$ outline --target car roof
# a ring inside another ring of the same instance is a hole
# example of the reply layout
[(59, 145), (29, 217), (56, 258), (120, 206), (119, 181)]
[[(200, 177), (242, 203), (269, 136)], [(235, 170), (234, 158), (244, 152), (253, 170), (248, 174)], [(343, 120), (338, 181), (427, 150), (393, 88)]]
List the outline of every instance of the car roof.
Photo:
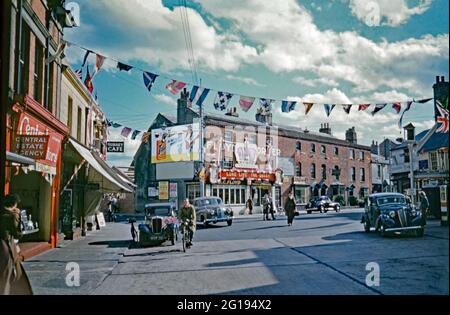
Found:
[(390, 192), (392, 193), (388, 192), (383, 192), (385, 193), (375, 193), (368, 196), (371, 197), (382, 197), (393, 196), (400, 197), (404, 197), (406, 196), (400, 193)]
[(153, 203), (145, 204), (144, 208), (157, 207), (172, 207), (175, 205), (172, 203), (167, 202), (165, 203)]

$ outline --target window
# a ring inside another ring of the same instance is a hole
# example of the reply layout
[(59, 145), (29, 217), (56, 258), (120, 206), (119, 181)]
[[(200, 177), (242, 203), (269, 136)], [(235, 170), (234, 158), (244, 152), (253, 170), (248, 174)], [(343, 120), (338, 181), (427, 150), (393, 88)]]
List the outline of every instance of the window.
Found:
[(438, 169), (437, 154), (437, 152), (430, 152), (429, 154), (430, 160), (431, 170), (434, 170), (433, 171)]
[(231, 188), (230, 191), (230, 198), (231, 196), (230, 200), (230, 204), (235, 204), (235, 189)]
[(315, 144), (311, 143), (310, 146), (310, 152), (313, 153), (315, 152)]
[(355, 151), (353, 149), (349, 149), (349, 158), (354, 159), (355, 159)]
[(251, 134), (248, 139), (250, 144), (257, 144), (257, 136), (255, 134)]
[(297, 151), (301, 151), (301, 143), (299, 140), (296, 144), (296, 149)]
[(360, 160), (364, 160), (365, 156), (365, 152), (361, 151), (360, 152)]
[(316, 178), (316, 167), (314, 163), (312, 165), (311, 163), (310, 170), (310, 174), (311, 178)]
[(339, 148), (338, 147), (334, 147), (334, 155), (337, 156), (339, 155)]
[(326, 154), (326, 147), (323, 145), (321, 145), (320, 152), (322, 154)]
[(326, 180), (325, 179), (327, 178), (326, 171), (326, 165), (324, 164), (322, 164), (321, 169), (322, 179)]
[(213, 188), (212, 191), (212, 195), (216, 197), (218, 196), (218, 189), (217, 188)]
[(362, 168), (360, 170), (360, 181), (363, 182), (365, 181), (365, 170), (366, 169)]
[(377, 165), (377, 174), (378, 178), (381, 178), (381, 165)]
[(352, 182), (356, 181), (356, 168), (354, 167), (353, 166), (350, 170), (351, 173), (350, 174), (351, 181), (354, 181)]
[(310, 192), (309, 187), (295, 186), (294, 191), (295, 199), (296, 203), (303, 204), (309, 202), (310, 197), (309, 199)]
[[(15, 70), (15, 80), (17, 92), (19, 94), (25, 94), (28, 92), (29, 84), (28, 86), (29, 80), (29, 70), (30, 36), (30, 30), (26, 24), (27, 23), (23, 23), (22, 29), (23, 31), (21, 39), (21, 50), (19, 56), (20, 79), (19, 76), (19, 72)], [(19, 29), (19, 19), (17, 19), (17, 29)], [(17, 47), (20, 45), (17, 41)], [(16, 37), (19, 38), (19, 36)]]
[(72, 134), (72, 127), (73, 121), (72, 123), (73, 117), (73, 100), (69, 95), (68, 98), (68, 111), (67, 115), (68, 115), (67, 121), (67, 125), (69, 130), (69, 134)]
[(224, 140), (229, 142), (233, 142), (233, 132), (231, 131), (225, 131), (224, 138)]
[(336, 165), (334, 168), (334, 170), (333, 175), (334, 175), (336, 180), (339, 181), (340, 174), (340, 170), (338, 166)]
[(81, 141), (81, 133), (82, 115), (82, 110), (79, 106), (78, 108), (77, 113), (77, 127), (76, 125), (77, 131), (77, 140), (80, 141)]
[(36, 101), (40, 103), (42, 102), (43, 78), (43, 47), (41, 43), (36, 39), (35, 52), (35, 63), (33, 77), (34, 82), (33, 87), (33, 97)]
[(85, 134), (84, 141), (85, 145), (89, 145), (88, 141), (89, 141), (88, 133), (89, 133), (88, 127), (89, 127), (88, 119), (89, 115), (89, 109), (87, 108), (85, 108)]
[(230, 189), (226, 188), (224, 190), (224, 200), (223, 200), (225, 204), (230, 204), (230, 195), (229, 190)]
[(49, 63), (51, 64), (46, 65), (46, 70), (45, 74), (46, 78), (45, 83), (46, 81), (45, 92), (45, 102), (44, 106), (48, 111), (53, 112), (53, 98), (54, 78), (54, 62)]
[(246, 196), (245, 198), (246, 190), (247, 189), (243, 188), (241, 190), (241, 202), (243, 205), (246, 201)]
[(235, 198), (236, 196), (236, 201), (235, 199), (236, 204), (241, 204), (241, 200), (240, 195), (241, 197), (240, 193), (240, 189), (236, 189), (235, 196), (236, 194)]
[(225, 169), (232, 169), (233, 167), (233, 161), (222, 161), (222, 168)]
[(404, 161), (405, 163), (409, 163), (410, 162), (409, 149), (405, 149), (404, 152)]
[(300, 177), (301, 175), (302, 177), (302, 164), (300, 162), (296, 165), (295, 172), (296, 176)]
[(187, 185), (187, 196), (191, 203), (192, 203), (194, 199), (200, 197), (200, 185)]

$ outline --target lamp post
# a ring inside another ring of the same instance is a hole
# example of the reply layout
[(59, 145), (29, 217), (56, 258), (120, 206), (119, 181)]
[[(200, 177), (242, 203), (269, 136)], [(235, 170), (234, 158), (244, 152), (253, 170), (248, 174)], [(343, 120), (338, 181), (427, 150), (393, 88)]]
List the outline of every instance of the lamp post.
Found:
[(409, 159), (409, 166), (410, 166), (409, 170), (410, 188), (410, 192), (413, 204), (415, 202), (415, 198), (414, 175), (414, 156), (413, 152), (415, 144), (416, 144), (415, 137), (415, 129), (414, 124), (410, 123), (404, 127), (408, 147)]

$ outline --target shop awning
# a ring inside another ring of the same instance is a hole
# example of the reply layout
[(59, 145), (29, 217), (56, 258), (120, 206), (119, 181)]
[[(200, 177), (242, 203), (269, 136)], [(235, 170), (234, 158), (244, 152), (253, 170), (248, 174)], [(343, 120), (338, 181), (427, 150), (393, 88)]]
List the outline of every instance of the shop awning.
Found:
[(105, 163), (100, 163), (89, 150), (83, 146), (72, 139), (68, 139), (70, 143), (73, 147), (89, 165), (93, 168), (95, 172), (89, 171), (88, 179), (90, 183), (99, 184), (101, 190), (112, 191), (118, 191), (131, 192), (133, 191), (129, 186), (122, 182), (114, 176), (109, 173), (114, 172), (112, 169), (106, 170), (110, 167)]
[(6, 160), (12, 162), (25, 165), (35, 165), (35, 160), (12, 152), (6, 151)]

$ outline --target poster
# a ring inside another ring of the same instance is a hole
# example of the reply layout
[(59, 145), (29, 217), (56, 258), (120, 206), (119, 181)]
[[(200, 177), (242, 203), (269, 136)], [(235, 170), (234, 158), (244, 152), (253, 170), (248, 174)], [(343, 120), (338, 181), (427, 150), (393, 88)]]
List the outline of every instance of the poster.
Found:
[(169, 182), (167, 181), (161, 181), (158, 183), (159, 195), (159, 199), (162, 200), (168, 200), (169, 198)]
[(170, 196), (171, 200), (173, 198), (177, 198), (177, 183), (170, 183)]
[(153, 129), (151, 135), (151, 163), (161, 163), (185, 161), (198, 161), (200, 158), (200, 139), (199, 124), (187, 124), (189, 125), (184, 125), (169, 127), (162, 129)]

